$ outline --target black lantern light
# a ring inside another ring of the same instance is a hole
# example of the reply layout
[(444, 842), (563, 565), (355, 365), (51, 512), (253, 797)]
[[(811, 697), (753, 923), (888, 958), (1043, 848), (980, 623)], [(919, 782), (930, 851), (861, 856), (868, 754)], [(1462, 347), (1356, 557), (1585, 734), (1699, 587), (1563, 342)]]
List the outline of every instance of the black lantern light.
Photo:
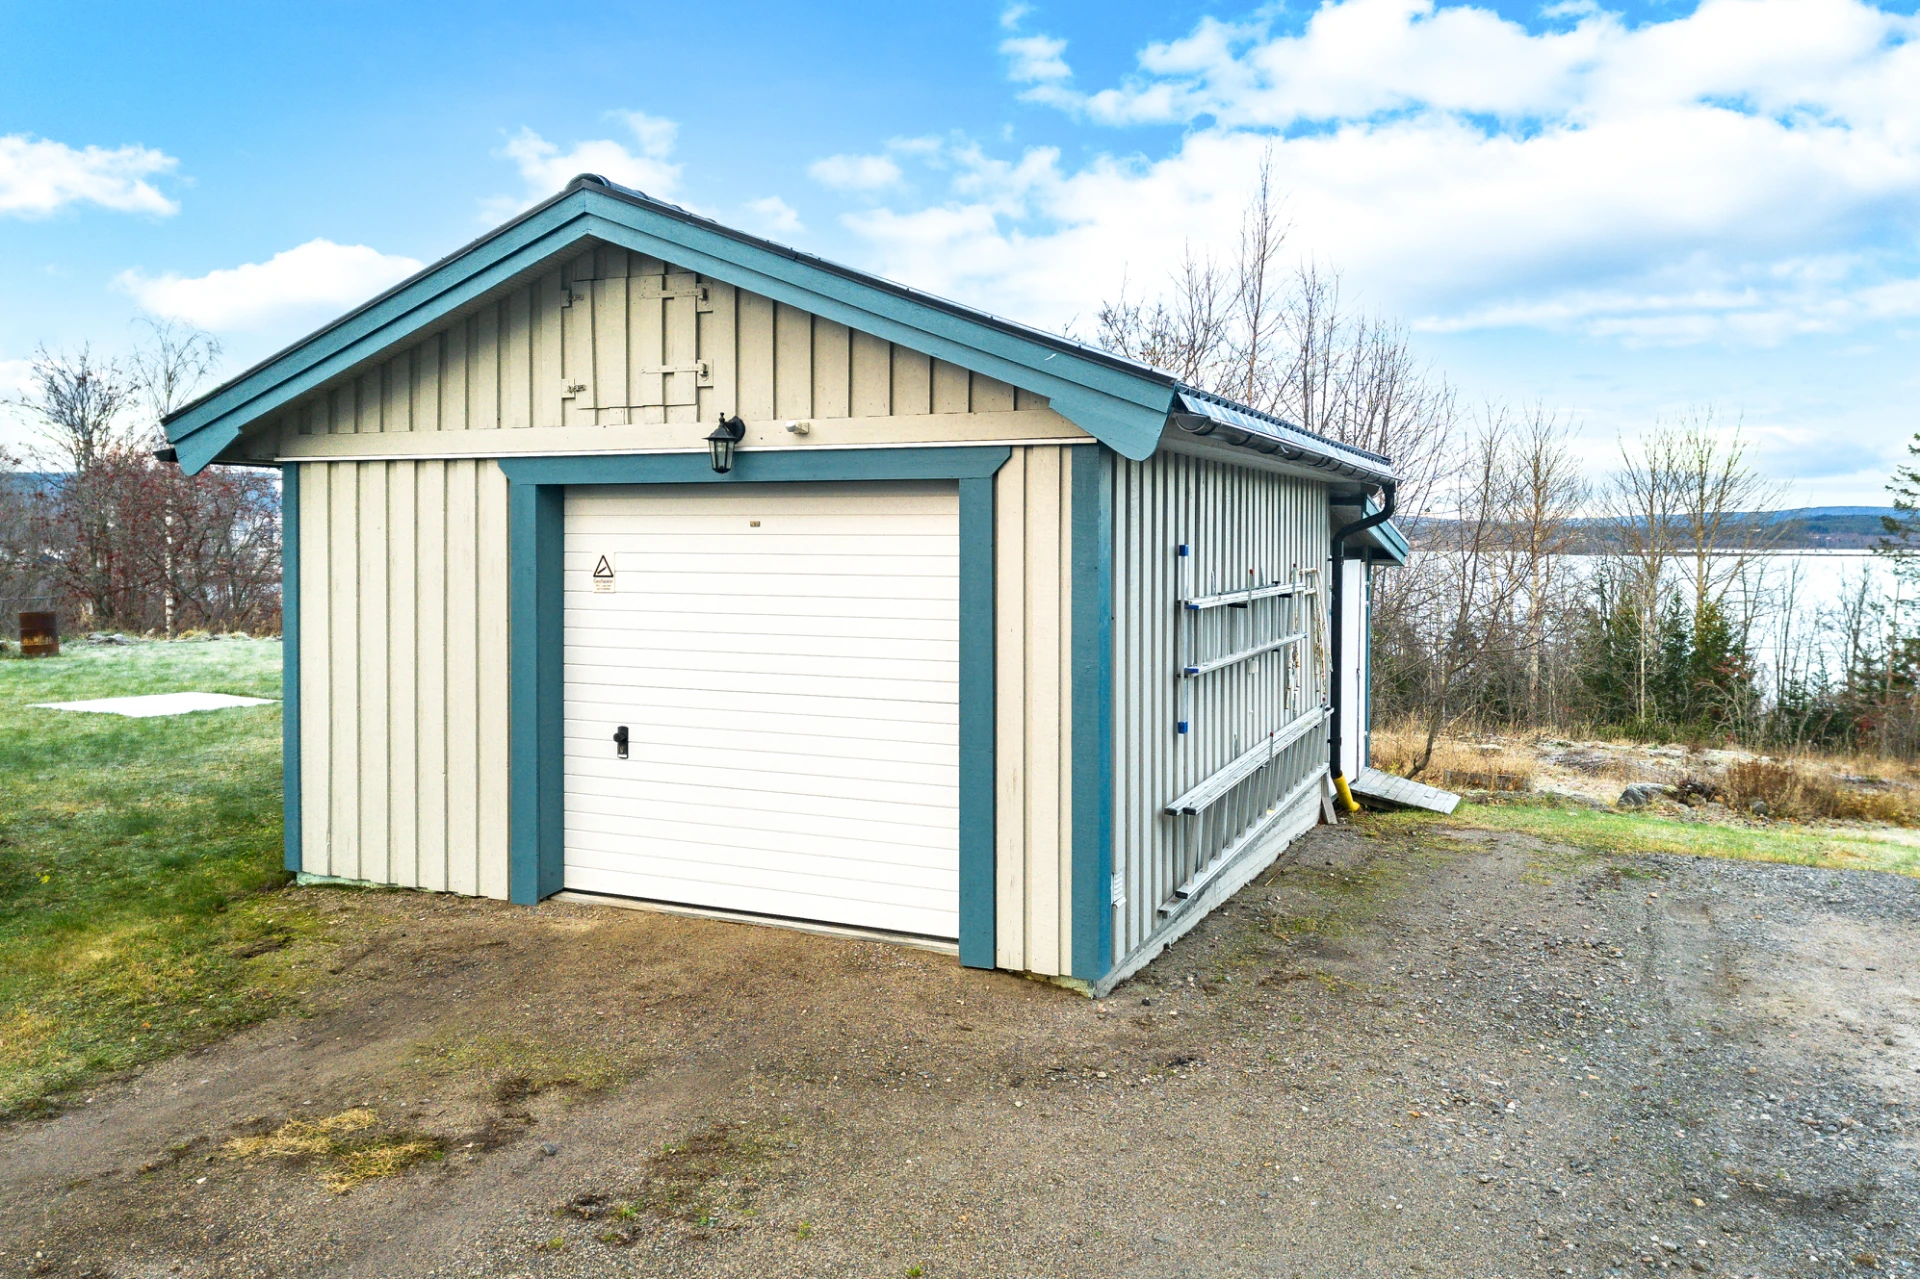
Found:
[(746, 430), (744, 422), (738, 416), (730, 417), (722, 414), (716, 427), (706, 438), (709, 446), (711, 469), (718, 474), (727, 474), (731, 469), (737, 444), (743, 439)]

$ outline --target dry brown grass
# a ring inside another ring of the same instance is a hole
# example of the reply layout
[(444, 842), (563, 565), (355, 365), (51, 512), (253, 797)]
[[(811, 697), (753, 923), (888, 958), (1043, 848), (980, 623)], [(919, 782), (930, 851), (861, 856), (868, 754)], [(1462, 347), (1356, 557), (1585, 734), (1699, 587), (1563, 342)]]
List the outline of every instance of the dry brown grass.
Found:
[(1920, 817), (1911, 788), (1888, 781), (1883, 786), (1842, 780), (1845, 776), (1874, 778), (1874, 774), (1846, 774), (1838, 776), (1810, 760), (1756, 760), (1730, 764), (1721, 783), (1727, 804), (1739, 810), (1750, 809), (1757, 800), (1765, 803), (1770, 816), (1795, 820), (1861, 820), (1913, 826)]
[[(1858, 821), (1920, 827), (1920, 762), (1891, 761), (1868, 755), (1826, 755), (1806, 751), (1778, 757), (1728, 758), (1616, 741), (1573, 744), (1487, 734), (1479, 737), (1440, 737), (1421, 779), (1454, 790), (1527, 790), (1541, 768), (1549, 765), (1621, 783), (1651, 781), (1677, 787), (1681, 801), (1693, 805), (1715, 800), (1745, 816), (1761, 800), (1771, 818), (1795, 821)], [(1425, 726), (1410, 721), (1374, 730), (1371, 743), (1373, 767), (1405, 777), (1425, 747)]]
[(223, 1153), (230, 1159), (267, 1158), (312, 1160), (323, 1164), (322, 1179), (331, 1191), (340, 1195), (369, 1180), (393, 1176), (420, 1162), (441, 1158), (444, 1143), (437, 1139), (409, 1133), (359, 1136), (374, 1127), (378, 1117), (372, 1109), (355, 1108), (312, 1122), (292, 1120), (270, 1133), (232, 1139), (223, 1145)]
[(416, 1139), (379, 1143), (342, 1152), (322, 1179), (334, 1194), (343, 1194), (365, 1181), (394, 1176), (419, 1163), (440, 1158), (443, 1152), (442, 1144), (434, 1139)]
[[(1525, 744), (1514, 744), (1497, 739), (1471, 740), (1443, 737), (1435, 741), (1432, 757), (1420, 777), (1430, 783), (1477, 789), (1527, 790), (1536, 769), (1535, 757)], [(1373, 731), (1370, 743), (1372, 767), (1405, 777), (1418, 761), (1425, 746), (1425, 728), (1409, 723)]]
[(298, 1120), (290, 1121), (271, 1133), (229, 1140), (222, 1148), (230, 1158), (268, 1157), (289, 1158), (306, 1155), (322, 1155), (333, 1151), (338, 1136), (366, 1130), (378, 1120), (372, 1109), (354, 1108), (312, 1123)]

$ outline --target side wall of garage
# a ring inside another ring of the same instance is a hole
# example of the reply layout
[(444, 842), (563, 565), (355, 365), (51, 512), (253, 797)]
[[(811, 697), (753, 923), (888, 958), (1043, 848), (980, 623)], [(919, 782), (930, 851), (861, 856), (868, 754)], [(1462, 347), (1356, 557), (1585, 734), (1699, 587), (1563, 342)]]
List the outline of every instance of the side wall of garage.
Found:
[[(1121, 461), (1114, 468), (1116, 636), (1115, 640), (1114, 927), (1116, 961), (1138, 955), (1188, 924), (1206, 883), (1242, 853), (1262, 854), (1268, 833), (1290, 829), (1295, 815), (1313, 812), (1326, 765), (1328, 505), (1323, 483), (1169, 451), (1142, 462)], [(1251, 588), (1265, 591), (1259, 598), (1234, 599)]]

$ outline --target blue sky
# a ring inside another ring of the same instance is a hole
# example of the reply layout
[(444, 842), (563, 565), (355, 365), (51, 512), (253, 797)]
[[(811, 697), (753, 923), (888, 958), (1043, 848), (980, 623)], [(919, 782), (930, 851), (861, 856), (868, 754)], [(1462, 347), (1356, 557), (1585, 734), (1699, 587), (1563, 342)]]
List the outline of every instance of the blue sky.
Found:
[(1704, 405), (1746, 425), (1768, 466), (1805, 502), (1874, 502), (1920, 418), (1920, 32), (1911, 5), (1834, 0), (1733, 0), (1610, 8), (1590, 0), (1488, 6), (1359, 0), (1295, 7), (1189, 3), (838, 5), (135, 5), (0, 3), (0, 395), (8, 394), (36, 345), (125, 350), (141, 313), (174, 315), (217, 331), (233, 372), (557, 188), (572, 172), (591, 169), (773, 237), (1050, 328), (1081, 323), (1126, 274), (1136, 287), (1162, 279), (1185, 241), (1227, 252), (1259, 152), (1271, 142), (1293, 226), (1289, 249), (1340, 269), (1349, 300), (1411, 323), (1419, 350), (1458, 383), (1467, 401), (1541, 402), (1579, 422), (1584, 450), (1603, 467), (1618, 434)]

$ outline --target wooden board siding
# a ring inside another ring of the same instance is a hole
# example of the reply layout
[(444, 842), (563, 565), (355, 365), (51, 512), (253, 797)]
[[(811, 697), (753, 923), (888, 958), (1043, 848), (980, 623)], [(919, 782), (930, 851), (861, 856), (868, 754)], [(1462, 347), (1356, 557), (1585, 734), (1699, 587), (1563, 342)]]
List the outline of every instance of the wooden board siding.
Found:
[(1071, 972), (1071, 733), (1071, 448), (1017, 447), (996, 478), (996, 962), (999, 967), (1057, 977)]
[(302, 729), (303, 864), (308, 873), (504, 898), (507, 887), (507, 732), (506, 483), (492, 461), (307, 463), (301, 466)]
[[(303, 653), (301, 691), (305, 869), (311, 873), (501, 898), (507, 890), (507, 599), (506, 484), (492, 460), (385, 461), (301, 464)], [(997, 957), (1003, 967), (1049, 975), (1068, 973), (1071, 959), (1070, 454), (1068, 446), (1017, 447), (996, 480), (997, 704)]]
[[(750, 426), (745, 448), (1085, 437), (1038, 395), (622, 248), (601, 247), (490, 298), (452, 324), (295, 402), (241, 449), (250, 457), (475, 456), (524, 452), (695, 448), (721, 414), (739, 414)], [(790, 420), (812, 424), (806, 437), (787, 432)]]

